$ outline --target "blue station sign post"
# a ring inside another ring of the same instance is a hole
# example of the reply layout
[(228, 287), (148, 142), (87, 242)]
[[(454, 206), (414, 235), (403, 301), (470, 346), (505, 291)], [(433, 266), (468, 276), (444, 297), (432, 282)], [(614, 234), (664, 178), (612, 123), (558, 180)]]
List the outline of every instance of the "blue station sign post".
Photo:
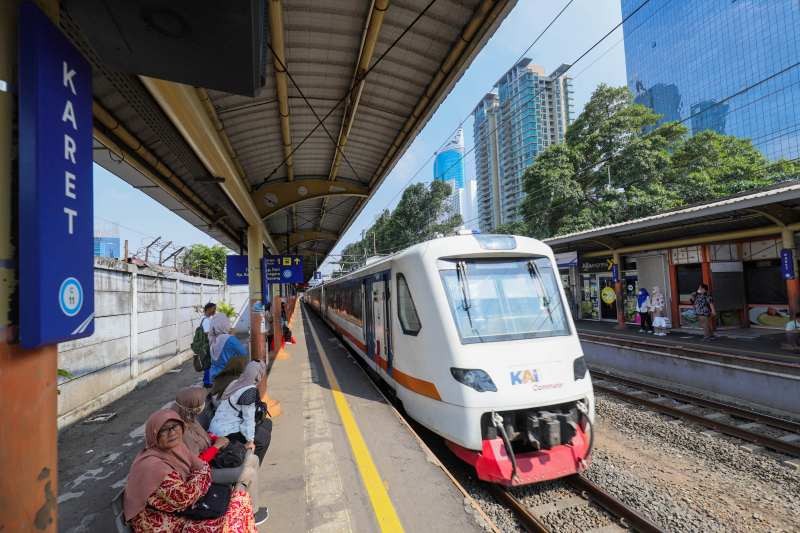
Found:
[(272, 255), (262, 257), (262, 272), (264, 272), (265, 280), (269, 283), (302, 283), (305, 281), (303, 273), (303, 262), (301, 256), (291, 255)]
[(19, 9), (19, 96), (19, 334), (22, 347), (29, 348), (91, 336), (94, 330), (92, 123), (92, 74), (90, 65), (50, 20), (31, 2), (23, 2)]
[(249, 284), (248, 264), (248, 255), (228, 255), (226, 258), (226, 281), (228, 285), (245, 285)]

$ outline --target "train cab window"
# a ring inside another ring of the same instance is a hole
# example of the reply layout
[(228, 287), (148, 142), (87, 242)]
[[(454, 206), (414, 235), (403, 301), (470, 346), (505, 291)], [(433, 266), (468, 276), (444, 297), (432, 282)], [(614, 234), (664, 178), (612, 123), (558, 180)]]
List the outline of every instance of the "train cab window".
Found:
[(557, 283), (557, 273), (548, 257), (533, 257), (532, 258), (463, 260), (447, 261), (440, 273), (454, 321), (464, 344), (569, 335), (570, 331), (565, 311), (566, 307)]
[(402, 274), (397, 274), (397, 294), (398, 316), (403, 332), (408, 335), (416, 336), (421, 329), (421, 324), (406, 280)]

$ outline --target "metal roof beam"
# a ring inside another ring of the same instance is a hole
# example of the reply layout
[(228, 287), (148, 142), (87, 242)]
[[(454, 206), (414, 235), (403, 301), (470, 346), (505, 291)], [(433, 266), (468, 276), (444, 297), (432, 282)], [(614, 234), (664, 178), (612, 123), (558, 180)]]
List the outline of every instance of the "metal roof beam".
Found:
[[(308, 242), (317, 241), (336, 241), (339, 237), (339, 235), (335, 233), (323, 231), (305, 230), (289, 233), (289, 241), (288, 248), (292, 248)], [(279, 243), (285, 243), (287, 234), (273, 234), (274, 237)], [(285, 246), (281, 249), (286, 250)]]
[(290, 113), (288, 101), (288, 85), (286, 69), (285, 70), (286, 60), (284, 38), (282, 0), (269, 0), (268, 4), (269, 12), (269, 26), (271, 46), (274, 54), (272, 63), (275, 75), (276, 92), (280, 117), (280, 126), (288, 181), (292, 181), (294, 177), (293, 170), (293, 163), (291, 155), (292, 149), (292, 144), (290, 124)]
[(249, 225), (258, 227), (264, 244), (271, 250), (278, 250), (265, 227), (244, 177), (239, 171), (202, 99), (197, 89), (190, 86), (142, 76), (140, 78), (145, 86), (212, 175), (226, 178), (220, 186), (242, 215)]
[(269, 182), (252, 195), (253, 201), (257, 207), (261, 218), (265, 219), (286, 208), (307, 200), (323, 198), (334, 196), (344, 196), (367, 197), (369, 193), (369, 188), (358, 182), (347, 180), (340, 180), (334, 183), (326, 179), (305, 179), (291, 182), (275, 181)]

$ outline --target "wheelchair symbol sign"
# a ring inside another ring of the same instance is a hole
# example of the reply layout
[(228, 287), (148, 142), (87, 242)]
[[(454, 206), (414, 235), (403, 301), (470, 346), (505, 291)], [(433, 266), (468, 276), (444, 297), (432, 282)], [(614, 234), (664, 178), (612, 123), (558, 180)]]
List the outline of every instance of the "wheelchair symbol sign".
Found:
[(64, 280), (61, 285), (59, 291), (59, 304), (62, 312), (69, 317), (73, 317), (79, 313), (83, 304), (83, 290), (79, 281), (73, 277), (71, 277)]

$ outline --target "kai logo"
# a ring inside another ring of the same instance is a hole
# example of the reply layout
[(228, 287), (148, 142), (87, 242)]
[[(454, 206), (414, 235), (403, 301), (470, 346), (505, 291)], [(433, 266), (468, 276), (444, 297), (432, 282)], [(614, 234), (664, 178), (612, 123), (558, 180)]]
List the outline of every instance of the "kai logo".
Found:
[(531, 384), (540, 382), (540, 377), (536, 369), (524, 369), (526, 370), (511, 371), (510, 374), (511, 384), (514, 385)]

